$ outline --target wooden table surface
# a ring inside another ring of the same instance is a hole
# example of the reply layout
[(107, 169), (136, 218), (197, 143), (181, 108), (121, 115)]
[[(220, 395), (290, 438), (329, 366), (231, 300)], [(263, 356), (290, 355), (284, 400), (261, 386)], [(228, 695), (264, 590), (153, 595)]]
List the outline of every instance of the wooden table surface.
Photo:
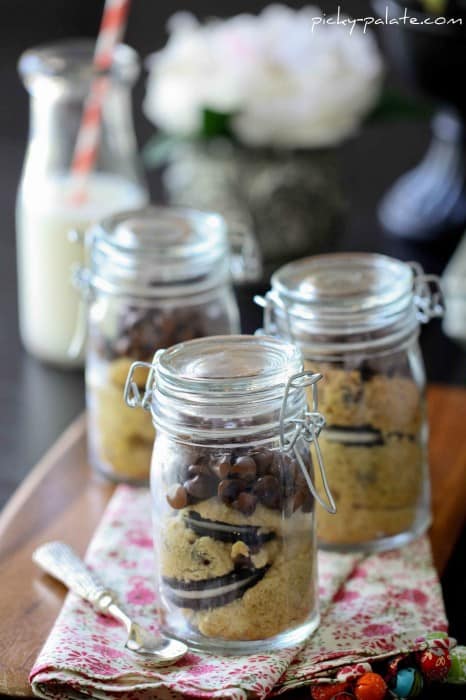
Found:
[[(65, 593), (62, 586), (39, 572), (31, 561), (32, 552), (42, 542), (53, 539), (61, 539), (73, 545), (82, 555), (115, 487), (91, 474), (86, 458), (84, 415), (74, 422), (23, 483), (4, 509), (0, 521), (0, 694), (30, 696), (28, 673), (61, 607)], [(466, 410), (466, 390), (435, 385), (428, 390), (429, 417), (431, 426), (430, 451), (434, 519), (430, 534), (437, 571), (442, 572), (451, 554), (464, 522), (466, 511), (466, 431), (464, 421)]]

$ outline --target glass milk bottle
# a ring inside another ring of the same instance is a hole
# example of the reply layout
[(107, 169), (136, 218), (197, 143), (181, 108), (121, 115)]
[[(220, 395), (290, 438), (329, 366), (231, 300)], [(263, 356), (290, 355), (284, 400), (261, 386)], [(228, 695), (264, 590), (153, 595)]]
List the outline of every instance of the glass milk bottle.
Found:
[(74, 269), (83, 263), (82, 235), (89, 225), (117, 211), (143, 206), (149, 200), (138, 161), (131, 111), (130, 90), (139, 73), (139, 61), (136, 53), (126, 45), (118, 46), (108, 82), (103, 105), (98, 151), (93, 170), (84, 184), (85, 196), (76, 200), (76, 180), (69, 174), (84, 104), (93, 76), (93, 43), (88, 40), (69, 40), (29, 50), (22, 55), (19, 64), (19, 72), (31, 97), (30, 131), (24, 166), (17, 199), (17, 246), (20, 331), (25, 348), (40, 359), (57, 365), (70, 367), (83, 365), (84, 349), (72, 350), (78, 327), (78, 316), (82, 311), (79, 294), (72, 282)]

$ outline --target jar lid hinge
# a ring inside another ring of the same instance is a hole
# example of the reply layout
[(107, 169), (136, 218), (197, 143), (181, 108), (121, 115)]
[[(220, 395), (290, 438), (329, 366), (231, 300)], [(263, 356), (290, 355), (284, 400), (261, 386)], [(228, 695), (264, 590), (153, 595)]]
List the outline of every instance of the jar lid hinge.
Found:
[[(322, 378), (322, 374), (307, 371), (290, 376), (286, 384), (280, 416), (280, 447), (282, 451), (287, 452), (293, 451), (307, 485), (312, 495), (326, 511), (332, 514), (336, 513), (336, 506), (328, 484), (321, 451), (319, 446), (318, 437), (325, 424), (325, 418), (318, 410), (318, 397), (317, 382)], [(302, 419), (294, 419), (295, 431), (288, 441), (285, 436), (287, 429), (285, 421), (288, 399), (292, 389), (301, 389), (312, 387), (312, 411), (307, 411)], [(308, 471), (297, 446), (297, 442), (301, 438), (314, 448), (325, 494), (326, 502), (319, 494)]]

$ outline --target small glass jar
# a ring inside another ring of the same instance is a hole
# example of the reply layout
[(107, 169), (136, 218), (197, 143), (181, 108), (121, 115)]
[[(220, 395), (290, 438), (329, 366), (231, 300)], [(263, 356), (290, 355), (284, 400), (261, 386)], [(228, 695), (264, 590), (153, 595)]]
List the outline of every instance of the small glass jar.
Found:
[(144, 206), (149, 199), (139, 159), (131, 112), (131, 89), (139, 73), (139, 60), (136, 52), (126, 45), (118, 45), (107, 81), (107, 89), (102, 109), (98, 152), (94, 166), (85, 183), (85, 198), (75, 199), (76, 179), (70, 171), (85, 100), (96, 75), (93, 66), (94, 42), (88, 39), (64, 41), (28, 50), (20, 58), (19, 71), (31, 97), (29, 139), (18, 193), (16, 213), (20, 332), (25, 348), (40, 359), (63, 367), (79, 367), (84, 365), (84, 347), (76, 349), (73, 342), (80, 312), (79, 295), (72, 282), (73, 268), (84, 263), (83, 234), (91, 224), (118, 211)]
[(423, 363), (418, 343), (419, 323), (443, 312), (436, 277), (424, 275), (418, 265), (402, 262), (382, 255), (366, 253), (345, 253), (311, 257), (291, 263), (279, 269), (272, 277), (272, 288), (262, 302), (265, 307), (264, 330), (297, 343), (303, 352), (306, 368), (322, 373), (321, 404), (327, 423), (320, 440), (330, 485), (337, 505), (337, 515), (330, 517), (324, 512), (317, 523), (319, 545), (327, 549), (374, 551), (401, 545), (424, 532), (430, 523), (430, 493), (426, 450), (427, 432), (424, 397), (425, 379)]
[[(321, 376), (303, 372), (302, 354), (296, 346), (272, 338), (252, 336), (227, 336), (190, 341), (156, 353), (142, 399), (133, 378), (140, 369), (139, 362), (132, 366), (125, 393), (127, 404), (150, 408), (156, 432), (152, 461), (151, 484), (157, 574), (164, 631), (186, 641), (193, 648), (239, 654), (268, 650), (300, 642), (318, 626), (318, 613), (313, 472), (309, 442), (318, 450), (317, 438), (324, 420), (317, 410), (316, 382)], [(314, 392), (313, 413), (306, 412), (306, 385), (312, 385)]]
[[(104, 220), (89, 231), (86, 243), (90, 269), (81, 271), (80, 280), (88, 295), (88, 331), (86, 373), (89, 455), (91, 465), (115, 481), (148, 482), (154, 430), (150, 418), (143, 410), (133, 412), (122, 402), (122, 394), (129, 368), (134, 361), (150, 361), (155, 349), (206, 335), (237, 333), (239, 329), (239, 315), (232, 289), (228, 243), (223, 219), (215, 214), (158, 207), (147, 208), (123, 213)], [(141, 388), (146, 384), (147, 372), (141, 367), (133, 378)]]

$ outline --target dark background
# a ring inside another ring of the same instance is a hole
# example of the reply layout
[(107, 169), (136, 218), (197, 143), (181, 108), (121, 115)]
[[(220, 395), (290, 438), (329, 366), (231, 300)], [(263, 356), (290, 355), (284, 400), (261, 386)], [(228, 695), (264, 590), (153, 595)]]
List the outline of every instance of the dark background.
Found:
[[(83, 406), (82, 377), (79, 373), (66, 373), (42, 366), (22, 351), (17, 326), (14, 215), (14, 203), (28, 131), (28, 96), (17, 75), (16, 66), (20, 52), (32, 46), (64, 37), (83, 35), (96, 36), (104, 0), (1, 0), (2, 18), (0, 22), (0, 203), (1, 218), (0, 273), (0, 471), (0, 506), (19, 481)], [(379, 251), (407, 260), (419, 260), (429, 272), (441, 273), (456, 244), (455, 238), (445, 239), (434, 245), (416, 245), (383, 235), (376, 218), (376, 204), (387, 187), (402, 173), (417, 163), (429, 143), (429, 124), (427, 119), (406, 119), (366, 125), (361, 134), (341, 148), (341, 171), (349, 205), (345, 223), (337, 244), (339, 250)], [(173, 0), (163, 3), (153, 0), (133, 0), (126, 39), (144, 57), (164, 44), (166, 38), (165, 23), (171, 13), (188, 7), (199, 17), (259, 11), (268, 3), (264, 0), (224, 0), (220, 3), (209, 0)], [(466, 377), (465, 353), (441, 333), (440, 322), (434, 321), (424, 329), (422, 341), (429, 380), (463, 384)], [(143, 145), (153, 133), (153, 127), (141, 113), (145, 79), (144, 71), (134, 93), (135, 121), (139, 144)], [(240, 294), (244, 329), (252, 332), (260, 323), (260, 313), (250, 302), (250, 290), (243, 290)], [(368, 2), (342, 2), (342, 9), (356, 18), (374, 14)], [(161, 194), (157, 175), (153, 172), (148, 176), (153, 198), (160, 199)], [(398, 78), (388, 71), (387, 82), (404, 90)], [(338, 2), (321, 2), (324, 12), (335, 11)], [(301, 7), (301, 2), (287, 2), (289, 6)]]
[[(14, 218), (14, 202), (27, 137), (28, 121), (28, 97), (17, 75), (16, 64), (20, 53), (31, 46), (64, 37), (83, 35), (96, 36), (103, 3), (99, 0), (2, 0), (0, 29), (0, 381), (0, 507), (19, 482), (66, 426), (84, 408), (83, 379), (80, 373), (67, 373), (43, 366), (22, 351), (19, 339), (17, 323)], [(376, 219), (376, 205), (384, 191), (402, 173), (417, 163), (424, 152), (429, 140), (429, 124), (427, 119), (404, 120), (366, 125), (360, 135), (341, 149), (342, 178), (349, 204), (346, 220), (337, 245), (338, 250), (380, 251), (406, 260), (419, 260), (429, 272), (441, 273), (457, 242), (454, 237), (445, 238), (436, 244), (412, 244), (384, 235)], [(267, 3), (259, 0), (200, 0), (160, 2), (156, 0), (134, 0), (125, 39), (144, 57), (164, 44), (166, 19), (174, 12), (187, 7), (199, 17), (260, 11)], [(422, 342), (429, 381), (464, 384), (466, 373), (465, 352), (445, 337), (437, 320), (423, 330)], [(460, 572), (465, 549), (463, 538), (443, 579), (444, 590), (453, 633), (466, 643), (466, 622), (463, 602), (464, 578)], [(153, 127), (140, 113), (145, 77), (136, 86), (134, 104), (136, 129), (140, 146), (153, 134)], [(244, 330), (251, 331), (260, 324), (260, 313), (252, 306), (249, 288), (240, 292)], [(368, 2), (340, 2), (342, 10), (356, 18), (374, 14)], [(149, 179), (153, 199), (161, 199), (158, 176), (151, 172)], [(335, 10), (338, 2), (320, 2), (320, 6), (329, 13)], [(403, 88), (398, 78), (388, 71), (387, 83)], [(288, 6), (299, 7), (304, 3), (288, 2)]]

